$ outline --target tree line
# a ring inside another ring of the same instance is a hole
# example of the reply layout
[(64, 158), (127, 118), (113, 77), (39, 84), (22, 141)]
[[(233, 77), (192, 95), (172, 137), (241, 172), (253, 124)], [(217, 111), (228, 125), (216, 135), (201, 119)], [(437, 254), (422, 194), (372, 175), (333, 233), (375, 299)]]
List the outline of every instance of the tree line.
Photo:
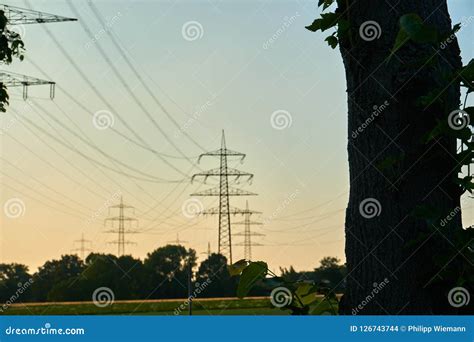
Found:
[[(186, 248), (180, 245), (165, 245), (148, 254), (143, 261), (128, 255), (118, 257), (110, 254), (91, 253), (83, 260), (76, 255), (63, 255), (60, 259), (47, 261), (35, 273), (30, 274), (27, 266), (15, 263), (7, 264), (0, 264), (0, 303), (64, 301), (91, 301), (93, 291), (100, 287), (109, 287), (113, 292), (116, 300), (185, 298), (188, 294), (187, 284), (190, 273), (194, 284), (208, 282), (206, 290), (201, 293), (200, 297), (234, 297), (239, 279), (229, 275), (226, 258), (220, 254), (212, 254), (198, 265), (195, 250)], [(321, 260), (320, 266), (309, 272), (296, 272), (292, 266), (288, 269), (281, 269), (281, 276), (287, 279), (313, 281), (339, 292), (343, 290), (345, 269), (336, 258), (326, 257)], [(250, 296), (269, 295), (271, 288), (266, 288), (263, 284), (254, 288)], [(20, 289), (21, 295), (17, 295)]]

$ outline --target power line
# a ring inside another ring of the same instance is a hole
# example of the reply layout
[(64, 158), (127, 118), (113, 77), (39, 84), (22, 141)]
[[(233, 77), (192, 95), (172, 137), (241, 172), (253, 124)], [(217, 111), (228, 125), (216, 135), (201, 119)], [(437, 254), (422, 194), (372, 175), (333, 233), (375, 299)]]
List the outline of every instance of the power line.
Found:
[[(123, 48), (117, 41), (113, 32), (112, 28), (109, 28), (104, 31), (109, 35), (112, 42), (120, 54), (127, 64), (139, 81), (140, 83), (157, 105), (166, 115), (171, 122), (193, 143), (201, 150), (204, 151), (205, 149), (194, 139), (184, 130), (182, 129), (178, 123), (163, 105), (156, 96), (153, 92), (144, 81), (140, 74), (125, 53)], [(92, 1), (89, 0), (88, 3), (91, 10), (101, 25), (102, 25), (103, 19), (99, 11)]]
[(242, 221), (232, 223), (235, 225), (244, 225), (244, 232), (234, 234), (234, 236), (244, 236), (244, 241), (235, 245), (237, 246), (244, 246), (244, 258), (249, 261), (252, 260), (252, 246), (262, 246), (262, 244), (250, 241), (252, 236), (264, 236), (264, 234), (253, 232), (251, 230), (251, 225), (262, 225), (262, 222), (251, 221), (251, 215), (256, 212), (249, 210), (248, 200), (246, 203), (246, 208), (243, 212), (244, 216), (244, 220)]
[[(143, 172), (137, 169), (122, 162), (114, 157), (111, 156), (102, 150), (94, 144), (90, 142), (72, 130), (60, 121), (50, 114), (41, 106), (37, 103), (32, 101), (39, 109), (51, 119), (71, 134), (88, 146), (98, 152), (105, 157), (126, 168), (143, 176), (148, 177), (157, 181), (166, 183), (167, 182), (181, 182), (185, 180), (176, 180), (172, 181), (156, 177), (152, 175)], [(127, 173), (121, 172), (123, 174)]]
[(73, 252), (75, 251), (79, 251), (81, 259), (84, 260), (85, 254), (85, 252), (92, 252), (92, 249), (86, 247), (87, 245), (91, 246), (92, 242), (92, 241), (84, 239), (84, 235), (83, 233), (80, 240), (75, 240), (74, 243), (78, 242), (80, 243), (80, 247), (72, 250)]
[[(143, 104), (132, 90), (115, 66), (112, 60), (108, 56), (106, 52), (103, 49), (100, 44), (95, 44), (95, 46), (99, 52), (102, 57), (106, 62), (129, 95), (135, 103), (148, 118), (167, 141), (179, 154), (185, 157), (185, 155), (177, 145), (172, 141), (164, 130), (158, 124), (151, 113), (147, 110)], [(72, 1), (67, 0), (68, 5), (76, 16), (80, 19), (79, 23), (90, 39), (94, 39), (94, 35), (86, 25), (82, 17), (74, 5)], [(186, 159), (193, 165), (190, 159)]]
[(125, 255), (125, 245), (130, 244), (136, 244), (133, 242), (128, 241), (124, 238), (126, 234), (137, 233), (137, 231), (127, 230), (125, 228), (125, 222), (128, 222), (130, 226), (132, 222), (138, 223), (138, 219), (125, 215), (125, 211), (128, 209), (133, 210), (134, 207), (127, 205), (123, 203), (123, 198), (121, 197), (119, 205), (110, 206), (109, 209), (118, 209), (118, 216), (110, 217), (106, 218), (104, 223), (106, 226), (107, 222), (112, 222), (112, 227), (114, 226), (113, 222), (118, 222), (118, 226), (117, 229), (112, 229), (106, 232), (109, 233), (118, 233), (118, 239), (109, 243), (118, 244), (118, 252), (117, 256), (121, 256)]
[[(44, 129), (33, 122), (24, 116), (18, 113), (15, 113), (20, 117), (38, 130), (44, 134), (48, 136), (53, 140), (70, 150), (81, 156), (85, 159), (95, 163), (102, 167), (110, 170), (114, 172), (125, 176), (144, 181), (154, 183), (163, 183), (163, 182), (153, 179), (146, 178), (133, 175), (115, 169), (104, 164), (100, 162), (95, 159), (88, 156), (76, 148), (69, 145), (48, 132)], [(182, 180), (178, 180), (174, 181), (166, 181), (166, 183), (173, 183), (182, 182)]]
[[(192, 194), (191, 196), (219, 196), (219, 205), (218, 209), (213, 209), (203, 212), (203, 214), (218, 215), (219, 219), (218, 226), (218, 253), (227, 257), (229, 263), (232, 264), (232, 239), (230, 215), (231, 211), (229, 200), (229, 196), (242, 196), (257, 195), (254, 193), (235, 188), (230, 187), (228, 183), (229, 175), (237, 178), (247, 177), (249, 183), (253, 177), (253, 174), (236, 170), (238, 169), (228, 168), (228, 156), (240, 157), (242, 161), (245, 157), (245, 154), (227, 149), (225, 139), (224, 131), (222, 131), (221, 148), (214, 151), (205, 153), (200, 155), (198, 162), (205, 156), (220, 157), (220, 168), (214, 169), (193, 175), (191, 181), (198, 177), (204, 178), (204, 182), (208, 177), (219, 176), (219, 187), (213, 188)], [(239, 213), (237, 210), (235, 213)]]
[[(106, 106), (112, 110), (114, 114), (120, 121), (134, 136), (138, 140), (144, 145), (149, 148), (149, 146), (138, 133), (134, 131), (132, 127), (126, 122), (115, 108), (107, 100), (82, 71), (77, 64), (67, 52), (50, 30), (45, 27), (43, 28), (49, 36), (53, 41), (57, 47), (66, 58), (83, 80), (93, 91)], [(179, 173), (184, 176), (183, 172), (176, 167), (163, 157), (161, 154), (153, 152), (158, 158), (171, 168)]]

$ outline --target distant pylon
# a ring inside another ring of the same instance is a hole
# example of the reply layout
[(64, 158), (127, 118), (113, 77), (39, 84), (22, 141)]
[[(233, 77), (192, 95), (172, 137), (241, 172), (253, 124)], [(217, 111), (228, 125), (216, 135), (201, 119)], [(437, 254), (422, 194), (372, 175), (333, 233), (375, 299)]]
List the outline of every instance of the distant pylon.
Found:
[(0, 11), (4, 11), (3, 12), (8, 21), (8, 24), (12, 25), (27, 24), (48, 23), (70, 21), (78, 21), (74, 18), (65, 17), (47, 13), (13, 6), (8, 5), (0, 4)]
[[(78, 19), (65, 17), (38, 11), (0, 4), (0, 12), (3, 12), (7, 20), (7, 25), (41, 24), (46, 23), (70, 21), (75, 21)], [(44, 80), (29, 76), (17, 74), (5, 71), (0, 71), (0, 83), (3, 83), (7, 87), (23, 86), (23, 99), (27, 100), (28, 94), (28, 87), (32, 85), (50, 85), (50, 98), (53, 99), (55, 94), (55, 82)], [(8, 30), (9, 34), (21, 39), (21, 36), (13, 31)]]
[(177, 233), (176, 238), (176, 240), (170, 241), (167, 242), (170, 243), (175, 243), (177, 245), (182, 245), (184, 243), (188, 243), (188, 241), (184, 241), (179, 239), (179, 233)]
[(118, 240), (112, 241), (110, 243), (118, 245), (118, 256), (121, 256), (125, 254), (125, 244), (136, 244), (133, 242), (127, 241), (125, 238), (125, 234), (138, 233), (137, 231), (129, 230), (131, 229), (125, 230), (125, 222), (129, 223), (129, 229), (134, 221), (138, 226), (138, 221), (136, 218), (125, 216), (125, 209), (131, 209), (133, 213), (135, 208), (131, 206), (127, 205), (123, 203), (123, 199), (121, 196), (120, 204), (109, 207), (109, 214), (111, 209), (119, 209), (119, 214), (118, 216), (106, 218), (104, 223), (105, 225), (109, 222), (111, 222), (114, 228), (114, 222), (118, 222), (118, 229), (111, 229), (105, 233), (118, 233)]
[(211, 254), (211, 249), (210, 242), (208, 242), (207, 252), (203, 252), (200, 254), (206, 254), (207, 256), (207, 258), (209, 258)]
[(50, 85), (50, 98), (54, 100), (55, 92), (55, 82), (50, 81), (28, 76), (0, 70), (0, 83), (3, 83), (7, 87), (12, 87), (23, 86), (23, 98), (25, 101), (28, 97), (28, 87), (34, 85)]
[(253, 236), (264, 236), (264, 234), (259, 233), (251, 232), (251, 225), (262, 225), (262, 222), (251, 221), (251, 215), (256, 212), (249, 210), (248, 200), (246, 202), (246, 209), (244, 213), (244, 220), (239, 222), (235, 222), (234, 224), (239, 225), (244, 225), (245, 228), (243, 234), (242, 232), (234, 234), (234, 236), (244, 236), (244, 242), (236, 244), (236, 246), (244, 246), (244, 258), (249, 261), (252, 259), (252, 246), (262, 246), (262, 244), (256, 243), (252, 243), (251, 238)]
[(196, 177), (204, 177), (204, 184), (208, 177), (219, 177), (219, 186), (190, 195), (193, 196), (219, 196), (219, 210), (209, 211), (207, 213), (213, 215), (217, 213), (219, 217), (218, 234), (218, 252), (226, 257), (229, 263), (232, 264), (232, 246), (231, 223), (230, 218), (231, 210), (229, 200), (229, 196), (247, 196), (256, 194), (229, 186), (228, 177), (233, 176), (237, 180), (242, 177), (246, 177), (249, 183), (252, 179), (254, 174), (240, 171), (236, 169), (228, 167), (228, 157), (240, 157), (242, 161), (246, 155), (242, 153), (227, 149), (225, 139), (224, 131), (222, 131), (221, 148), (215, 151), (201, 154), (198, 159), (198, 164), (203, 156), (207, 156), (220, 157), (220, 167), (205, 172), (194, 174), (191, 179), (192, 182)]
[(86, 248), (86, 244), (89, 244), (90, 247), (92, 243), (92, 241), (84, 239), (84, 234), (82, 233), (81, 239), (77, 240), (74, 241), (74, 243), (78, 242), (80, 243), (80, 247), (72, 250), (73, 252), (75, 251), (79, 251), (81, 259), (84, 260), (85, 254), (86, 251), (91, 252), (92, 250), (93, 249)]

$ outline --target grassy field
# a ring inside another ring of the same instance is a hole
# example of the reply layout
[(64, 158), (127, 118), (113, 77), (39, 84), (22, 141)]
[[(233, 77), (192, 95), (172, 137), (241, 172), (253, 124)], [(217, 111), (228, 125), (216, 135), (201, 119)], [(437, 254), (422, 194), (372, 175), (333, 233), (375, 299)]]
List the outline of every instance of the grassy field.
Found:
[[(185, 303), (185, 299), (173, 299), (169, 300), (148, 300), (116, 301), (111, 305), (104, 307), (98, 307), (92, 302), (70, 302), (48, 303), (18, 303), (12, 305), (2, 312), (0, 310), (0, 315), (188, 315), (188, 308)], [(193, 302), (193, 315), (288, 315), (289, 311), (280, 309), (273, 307), (268, 297), (254, 297), (245, 299), (229, 298), (217, 298), (195, 299)], [(330, 305), (325, 301), (317, 303), (318, 310), (318, 314), (328, 314), (331, 310)], [(333, 307), (337, 307), (337, 302), (333, 302)]]
[[(125, 301), (116, 301), (111, 305), (104, 307), (98, 307), (92, 302), (45, 303), (20, 303), (12, 305), (1, 314), (6, 315), (131, 315), (188, 315), (188, 308), (185, 304), (185, 300), (147, 300)], [(193, 315), (283, 315), (288, 314), (284, 311), (273, 307), (268, 297), (258, 297), (256, 298), (247, 298), (242, 300), (235, 298), (223, 298), (195, 299), (193, 302)]]

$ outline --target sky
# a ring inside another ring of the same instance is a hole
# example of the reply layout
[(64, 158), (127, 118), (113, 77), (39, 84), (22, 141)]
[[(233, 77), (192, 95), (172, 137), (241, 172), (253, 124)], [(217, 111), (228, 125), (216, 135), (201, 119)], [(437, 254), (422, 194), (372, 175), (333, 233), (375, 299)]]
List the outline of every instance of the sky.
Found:
[[(253, 226), (254, 231), (266, 235), (253, 240), (263, 245), (252, 248), (253, 259), (267, 260), (272, 268), (293, 266), (300, 270), (311, 270), (323, 256), (335, 256), (344, 261), (344, 211), (348, 198), (347, 131), (347, 111), (344, 71), (339, 52), (328, 47), (323, 36), (305, 30), (317, 15), (316, 1), (94, 1), (101, 24), (87, 2), (74, 2), (73, 8), (64, 0), (4, 1), (3, 3), (69, 17), (79, 17), (80, 21), (17, 26), (13, 28), (24, 37), (26, 56), (23, 62), (16, 61), (3, 69), (57, 83), (54, 101), (50, 100), (48, 85), (29, 87), (29, 100), (23, 101), (21, 88), (12, 89), (10, 109), (1, 117), (1, 201), (0, 262), (25, 263), (32, 270), (79, 247), (76, 241), (84, 234), (94, 252), (116, 253), (117, 246), (107, 243), (117, 238), (104, 225), (104, 218), (118, 214), (106, 207), (117, 204), (121, 195), (126, 204), (136, 208), (126, 212), (139, 220), (131, 229), (139, 232), (126, 236), (137, 245), (126, 245), (126, 252), (141, 258), (156, 248), (179, 238), (186, 247), (194, 248), (202, 262), (209, 242), (214, 253), (217, 249), (217, 217), (193, 216), (195, 208), (207, 209), (217, 205), (216, 198), (191, 197), (191, 193), (215, 186), (217, 181), (209, 179), (208, 184), (188, 181), (189, 175), (220, 166), (216, 158), (204, 158), (197, 166), (197, 155), (220, 148), (221, 131), (225, 130), (227, 148), (247, 154), (245, 160), (229, 159), (229, 166), (255, 175), (251, 185), (242, 178), (237, 186), (259, 196), (231, 197), (231, 206), (244, 208), (247, 199), (251, 209), (263, 212), (251, 218), (265, 224)], [(469, 0), (452, 0), (448, 2), (453, 22), (462, 22), (474, 14), (474, 3)], [(464, 63), (473, 57), (473, 19), (458, 34)], [(474, 209), (468, 198), (463, 197), (463, 221), (466, 226), (474, 224)], [(233, 246), (234, 261), (243, 257), (243, 246)], [(28, 117), (39, 129), (23, 119), (16, 118), (15, 113)], [(120, 53), (109, 34), (113, 35), (127, 58)], [(243, 226), (233, 225), (233, 232), (243, 231)], [(242, 236), (235, 236), (234, 243), (242, 242)], [(135, 175), (134, 180), (121, 172)]]

